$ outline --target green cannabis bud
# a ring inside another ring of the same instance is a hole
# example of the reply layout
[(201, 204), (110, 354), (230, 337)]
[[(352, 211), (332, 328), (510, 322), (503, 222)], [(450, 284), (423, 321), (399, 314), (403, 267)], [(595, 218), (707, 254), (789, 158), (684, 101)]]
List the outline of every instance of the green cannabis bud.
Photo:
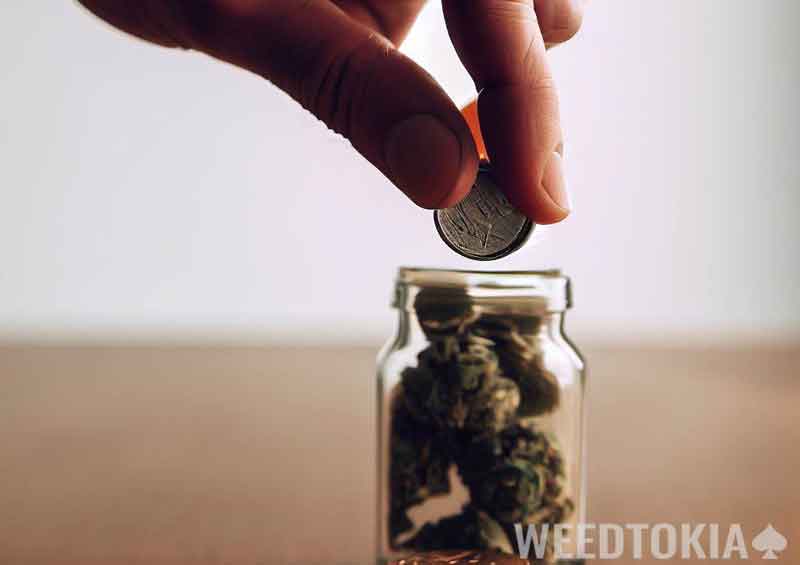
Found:
[[(435, 551), (459, 549), (497, 551), (507, 554), (515, 552), (514, 524), (555, 524), (568, 519), (575, 506), (565, 492), (566, 474), (558, 443), (538, 425), (536, 418), (554, 411), (559, 405), (559, 383), (544, 367), (535, 337), (540, 328), (540, 319), (534, 316), (502, 316), (475, 308), (465, 295), (456, 298), (423, 289), (415, 299), (415, 312), (428, 343), (417, 355), (417, 366), (404, 369), (390, 408), (391, 429), (389, 462), (390, 504), (389, 532), (392, 545), (418, 551)], [(457, 474), (470, 497), (459, 513), (416, 527), (407, 512), (414, 507), (451, 492), (451, 471)]]

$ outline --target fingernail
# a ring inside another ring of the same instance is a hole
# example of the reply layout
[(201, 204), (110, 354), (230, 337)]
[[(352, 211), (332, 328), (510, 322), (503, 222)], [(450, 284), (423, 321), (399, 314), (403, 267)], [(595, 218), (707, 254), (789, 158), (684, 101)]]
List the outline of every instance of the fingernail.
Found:
[(572, 206), (570, 200), (563, 168), (563, 160), (561, 155), (557, 152), (553, 152), (545, 168), (542, 180), (543, 187), (552, 200), (559, 206), (566, 210), (571, 210)]
[(392, 127), (385, 140), (385, 157), (389, 170), (389, 176), (416, 204), (427, 208), (435, 208), (445, 201), (457, 185), (461, 164), (461, 143), (456, 134), (434, 115), (420, 114), (407, 119)]

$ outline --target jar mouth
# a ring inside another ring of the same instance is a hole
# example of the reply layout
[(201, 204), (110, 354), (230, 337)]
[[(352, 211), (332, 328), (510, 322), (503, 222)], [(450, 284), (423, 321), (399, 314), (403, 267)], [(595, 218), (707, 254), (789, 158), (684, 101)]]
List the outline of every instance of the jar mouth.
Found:
[(412, 307), (414, 297), (421, 289), (435, 290), (438, 297), (445, 301), (467, 301), (475, 303), (491, 302), (498, 305), (505, 301), (512, 303), (517, 307), (526, 305), (540, 312), (562, 312), (571, 307), (570, 280), (558, 269), (531, 271), (505, 271), (459, 270), (413, 267), (400, 267), (397, 274), (394, 306), (400, 308)]

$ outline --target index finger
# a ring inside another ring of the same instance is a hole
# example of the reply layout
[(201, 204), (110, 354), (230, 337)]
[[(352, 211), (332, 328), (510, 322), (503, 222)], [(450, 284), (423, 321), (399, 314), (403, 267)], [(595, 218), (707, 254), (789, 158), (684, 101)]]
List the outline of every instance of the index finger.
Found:
[(481, 128), (497, 181), (513, 204), (536, 222), (544, 224), (558, 222), (570, 214), (562, 163), (562, 139), (556, 90), (546, 58), (546, 49), (532, 0), (443, 0), (443, 6), (449, 32), (456, 50), (479, 91), (478, 107)]

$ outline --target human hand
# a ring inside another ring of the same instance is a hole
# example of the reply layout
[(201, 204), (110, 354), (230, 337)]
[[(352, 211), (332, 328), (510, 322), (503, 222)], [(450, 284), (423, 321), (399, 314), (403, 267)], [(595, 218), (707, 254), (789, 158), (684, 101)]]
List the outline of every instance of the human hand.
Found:
[[(350, 140), (353, 146), (417, 204), (428, 209), (453, 206), (467, 194), (476, 175), (478, 160), (475, 143), (464, 118), (440, 86), (419, 66), (397, 50), (426, 0), (138, 0), (130, 3), (117, 0), (79, 0), (93, 13), (127, 32), (160, 45), (198, 50), (259, 74), (281, 88), (330, 127)], [(576, 33), (581, 23), (580, 0), (442, 0), (450, 38), (478, 89), (481, 127), (497, 181), (511, 202), (534, 221), (544, 224), (560, 221), (570, 213), (561, 161), (562, 140), (556, 92), (546, 58), (546, 46), (564, 41)]]

